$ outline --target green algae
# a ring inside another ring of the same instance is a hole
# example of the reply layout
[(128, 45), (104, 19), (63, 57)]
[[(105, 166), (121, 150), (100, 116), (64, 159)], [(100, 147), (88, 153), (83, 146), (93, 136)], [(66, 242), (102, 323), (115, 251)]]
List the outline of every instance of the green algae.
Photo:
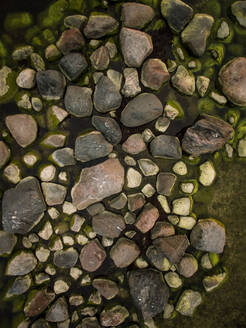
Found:
[(9, 32), (16, 31), (21, 29), (25, 29), (31, 26), (33, 22), (33, 18), (31, 14), (28, 12), (21, 12), (19, 13), (9, 13), (6, 18), (4, 22), (4, 27), (7, 32)]

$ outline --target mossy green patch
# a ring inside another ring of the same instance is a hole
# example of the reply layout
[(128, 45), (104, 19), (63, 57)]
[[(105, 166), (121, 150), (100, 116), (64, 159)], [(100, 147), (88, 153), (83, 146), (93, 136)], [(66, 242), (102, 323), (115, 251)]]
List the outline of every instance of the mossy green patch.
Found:
[(4, 95), (0, 97), (0, 104), (3, 103), (7, 103), (9, 102), (15, 97), (18, 90), (18, 86), (16, 84), (16, 79), (17, 75), (16, 72), (13, 71), (9, 73), (6, 80), (7, 83), (6, 83), (8, 87), (8, 91)]
[(57, 0), (49, 6), (48, 10), (45, 11), (39, 14), (39, 23), (42, 28), (54, 28), (58, 26), (58, 25), (64, 17), (65, 13), (69, 6), (67, 0)]
[(31, 26), (33, 22), (33, 18), (31, 14), (27, 12), (22, 12), (18, 13), (9, 13), (6, 18), (4, 22), (4, 27), (7, 32), (10, 32), (18, 30), (27, 28)]
[(69, 0), (69, 9), (71, 10), (75, 10), (80, 12), (81, 14), (85, 9), (85, 4), (84, 0)]

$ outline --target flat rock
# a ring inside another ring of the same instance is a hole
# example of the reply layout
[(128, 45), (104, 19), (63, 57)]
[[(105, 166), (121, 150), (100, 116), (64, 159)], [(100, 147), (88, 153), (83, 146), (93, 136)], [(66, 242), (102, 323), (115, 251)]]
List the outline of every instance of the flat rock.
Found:
[(136, 155), (146, 150), (146, 145), (141, 134), (137, 133), (138, 134), (133, 134), (128, 137), (126, 141), (122, 144), (122, 150), (132, 155)]
[(152, 228), (151, 233), (151, 238), (152, 240), (160, 237), (167, 237), (171, 236), (175, 234), (175, 230), (174, 226), (170, 223), (166, 221), (159, 221), (161, 222), (156, 222), (155, 226)]
[(121, 141), (122, 137), (122, 133), (119, 125), (115, 119), (109, 117), (99, 116), (94, 115), (92, 118), (92, 124), (96, 129), (102, 133), (107, 141), (113, 145), (117, 145)]
[(102, 200), (105, 198), (118, 193), (121, 192), (124, 184), (124, 168), (120, 163), (118, 159), (109, 159), (104, 162), (100, 164), (88, 168), (82, 169), (80, 177), (79, 182), (74, 185), (71, 192), (73, 203), (77, 208), (79, 210), (85, 209), (89, 206)]
[(178, 137), (165, 135), (160, 135), (156, 137), (155, 137), (151, 143), (150, 145), (150, 149), (152, 156), (157, 158), (174, 159), (180, 159), (182, 156), (182, 151)]
[(194, 75), (187, 70), (183, 65), (179, 65), (175, 74), (171, 77), (172, 84), (177, 90), (183, 94), (190, 96), (195, 92), (195, 79)]
[(93, 231), (100, 235), (104, 237), (111, 238), (117, 238), (125, 228), (125, 224), (124, 220), (122, 216), (108, 211), (104, 211), (104, 212), (98, 214), (92, 218), (92, 223)]
[(54, 299), (55, 298), (55, 294), (54, 293), (50, 293), (46, 290), (36, 290), (31, 292), (31, 295), (27, 300), (25, 304), (24, 311), (26, 316), (29, 317), (33, 317), (38, 315), (42, 313)]
[(6, 117), (5, 122), (11, 134), (16, 141), (20, 146), (24, 148), (26, 147), (35, 141), (37, 137), (38, 128), (37, 124), (35, 120), (31, 115), (23, 114), (14, 114), (16, 115), (11, 115)]
[(111, 249), (110, 252), (110, 256), (114, 263), (117, 268), (124, 268), (128, 266), (136, 260), (140, 253), (140, 250), (136, 243), (133, 241), (124, 237), (121, 238), (117, 240), (117, 241)]
[(102, 71), (107, 69), (109, 65), (110, 61), (109, 53), (107, 48), (104, 46), (102, 46), (100, 47), (94, 51), (90, 57), (91, 64), (95, 70)]
[(130, 289), (130, 293), (136, 306), (142, 313), (144, 319), (149, 319), (154, 317), (158, 314), (162, 312), (167, 304), (169, 295), (169, 290), (160, 272), (152, 269), (141, 269), (143, 270), (132, 271), (129, 273), (128, 280), (129, 287)]
[(8, 290), (5, 296), (6, 299), (16, 296), (24, 294), (26, 292), (27, 292), (31, 285), (32, 281), (30, 275), (24, 275), (26, 276), (21, 276), (16, 278), (11, 286)]
[(41, 187), (42, 185), (42, 188), (46, 203), (50, 206), (62, 204), (64, 202), (66, 195), (67, 191), (66, 187), (63, 186), (59, 184), (47, 182), (42, 182)]
[(12, 252), (17, 242), (17, 237), (13, 234), (6, 231), (0, 231), (0, 256), (10, 255)]
[(86, 26), (83, 31), (86, 38), (91, 39), (98, 39), (105, 36), (113, 33), (118, 29), (119, 23), (112, 17), (108, 15), (100, 13), (101, 14), (97, 13), (96, 15), (90, 15), (88, 22)]
[(138, 163), (141, 170), (145, 177), (146, 176), (152, 176), (156, 175), (159, 171), (159, 167), (151, 160), (148, 158), (142, 158), (138, 160)]
[(192, 290), (186, 289), (181, 295), (177, 304), (176, 309), (179, 313), (185, 316), (192, 316), (196, 308), (200, 305), (202, 301), (202, 297), (200, 293)]
[(153, 8), (147, 5), (142, 4), (134, 2), (127, 2), (122, 5), (121, 17), (122, 23), (123, 21), (123, 26), (131, 28), (141, 29), (151, 22), (154, 17), (155, 14)]
[(233, 130), (232, 126), (228, 123), (218, 118), (206, 115), (203, 119), (199, 120), (191, 127), (186, 130), (184, 137), (182, 141), (182, 147), (184, 151), (194, 156), (200, 156), (201, 154), (212, 153), (222, 148), (224, 145), (231, 137)]
[(43, 99), (48, 100), (58, 100), (62, 99), (65, 90), (66, 82), (65, 78), (61, 72), (54, 70), (48, 70), (44, 71), (41, 71), (37, 72), (36, 77), (38, 90)]
[(76, 117), (87, 117), (91, 116), (93, 107), (92, 98), (92, 90), (89, 88), (85, 87), (73, 86), (75, 85), (71, 86), (68, 86), (65, 96), (64, 101), (66, 109), (69, 113)]
[(74, 81), (75, 80), (85, 71), (88, 66), (86, 58), (80, 53), (70, 53), (66, 55), (62, 57), (62, 58), (59, 62), (59, 67), (62, 72), (70, 81)]
[(10, 151), (9, 147), (2, 141), (0, 141), (0, 169), (5, 165), (10, 157), (11, 152)]
[(145, 59), (152, 53), (153, 49), (153, 45), (151, 37), (147, 33), (129, 28), (123, 27), (120, 33), (120, 42), (121, 48), (126, 65), (130, 67), (140, 67)]
[(74, 267), (76, 264), (78, 259), (78, 255), (77, 251), (73, 248), (72, 247), (65, 250), (56, 251), (54, 254), (54, 258), (53, 259), (54, 265), (60, 268), (65, 269)]
[(41, 190), (38, 180), (34, 177), (27, 177), (20, 182), (16, 187), (8, 190), (4, 193), (2, 201), (2, 219), (3, 229), (8, 232), (23, 234), (25, 234), (28, 232), (38, 223), (46, 209), (46, 206)]
[(71, 28), (69, 29), (64, 31), (60, 37), (56, 44), (57, 48), (65, 55), (73, 51), (76, 51), (81, 50), (85, 43), (84, 37), (83, 36), (79, 30), (80, 29), (75, 28)]
[(52, 153), (51, 157), (54, 162), (60, 167), (75, 165), (74, 152), (72, 148), (67, 147), (56, 150)]
[(93, 131), (86, 134), (80, 136), (76, 138), (75, 145), (75, 158), (79, 161), (83, 162), (87, 162), (93, 160), (104, 157), (111, 153), (113, 149), (113, 147), (104, 137), (99, 131)]
[(100, 243), (97, 239), (94, 239), (86, 244), (82, 249), (80, 255), (81, 268), (89, 272), (94, 272), (100, 268), (106, 258), (106, 253), (104, 249)]
[(145, 87), (149, 88), (153, 90), (159, 90), (162, 86), (163, 84), (169, 80), (170, 76), (165, 63), (164, 63), (159, 59), (158, 59), (151, 58), (146, 61), (145, 62), (142, 68), (141, 75), (141, 81)]
[(242, 27), (246, 28), (246, 2), (244, 1), (234, 1), (236, 2), (232, 3), (231, 8), (232, 13), (235, 17), (237, 21)]
[(22, 276), (27, 274), (34, 270), (37, 264), (37, 260), (34, 255), (30, 252), (26, 251), (20, 251), (22, 252), (18, 253), (12, 257), (8, 263), (6, 271), (6, 275), (11, 276)]
[(125, 82), (121, 92), (125, 97), (134, 97), (141, 92), (141, 88), (139, 84), (139, 80), (138, 73), (137, 69), (133, 68), (125, 68), (123, 72), (125, 80)]
[(62, 322), (68, 319), (69, 317), (68, 308), (67, 303), (65, 297), (61, 297), (57, 299), (55, 303), (53, 303), (46, 314), (46, 320), (50, 322)]
[(100, 321), (102, 325), (102, 326), (107, 327), (118, 326), (124, 322), (125, 320), (129, 315), (129, 313), (126, 307), (120, 305), (116, 305), (111, 308), (104, 309), (101, 313), (100, 316)]
[(121, 114), (121, 122), (127, 127), (137, 127), (148, 123), (156, 119), (162, 115), (163, 110), (163, 106), (158, 97), (153, 94), (149, 93), (142, 93), (129, 102), (124, 109)]
[(191, 254), (185, 254), (182, 258), (178, 265), (177, 264), (177, 269), (180, 274), (186, 278), (190, 278), (191, 277), (197, 272), (198, 268), (198, 263), (196, 258)]
[(145, 233), (152, 229), (159, 217), (159, 213), (158, 209), (151, 204), (152, 203), (147, 203), (144, 207), (144, 208), (139, 215), (135, 224), (136, 227), (143, 233)]
[(118, 286), (117, 285), (114, 281), (107, 279), (101, 278), (97, 278), (95, 279), (94, 279), (92, 284), (94, 288), (96, 288), (102, 296), (108, 300), (112, 299), (118, 294), (119, 290)]
[(168, 172), (160, 172), (157, 177), (156, 188), (158, 193), (162, 195), (169, 196), (171, 195), (172, 191), (177, 179), (176, 175), (172, 173)]

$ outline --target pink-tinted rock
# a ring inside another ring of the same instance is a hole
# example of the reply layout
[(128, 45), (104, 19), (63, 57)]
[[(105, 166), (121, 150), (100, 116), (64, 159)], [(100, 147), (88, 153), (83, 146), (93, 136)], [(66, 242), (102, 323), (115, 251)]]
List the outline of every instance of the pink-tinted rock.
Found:
[(170, 223), (166, 221), (160, 221), (162, 222), (157, 222), (151, 231), (151, 239), (155, 239), (161, 237), (166, 237), (171, 236), (175, 234), (175, 230), (174, 226)]
[(85, 43), (84, 39), (79, 29), (75, 28), (72, 28), (64, 31), (59, 39), (56, 44), (59, 50), (65, 55), (72, 51), (80, 50)]
[(94, 279), (92, 284), (94, 288), (96, 288), (102, 296), (109, 300), (113, 298), (118, 294), (119, 290), (118, 286), (117, 285), (114, 281), (107, 279), (101, 278), (97, 278), (95, 279)]
[(141, 193), (138, 193), (134, 194), (128, 195), (128, 209), (132, 212), (133, 212), (143, 207), (145, 203), (145, 198), (143, 194)]
[(103, 263), (106, 257), (106, 253), (104, 249), (101, 245), (99, 241), (97, 239), (91, 241), (84, 246), (81, 251), (80, 255), (80, 259), (81, 265), (83, 269), (89, 272), (93, 272), (97, 270)]
[(116, 243), (112, 248), (110, 252), (110, 256), (114, 263), (116, 267), (120, 268), (124, 268), (128, 266), (136, 260), (140, 253), (140, 249), (139, 248), (135, 242), (129, 239), (122, 237)]
[(124, 183), (124, 168), (120, 163), (118, 159), (109, 159), (102, 163), (82, 170), (79, 181), (72, 189), (71, 193), (72, 195), (73, 204), (80, 210), (84, 209), (93, 204), (99, 202), (105, 198), (118, 193), (122, 190)]
[(143, 66), (141, 74), (141, 80), (145, 87), (147, 87), (154, 90), (159, 90), (163, 84), (169, 80), (170, 76), (166, 66), (160, 59), (156, 59), (152, 58), (146, 61)]
[(152, 229), (155, 223), (159, 217), (159, 213), (158, 209), (151, 204), (152, 203), (147, 203), (142, 211), (138, 217), (135, 226), (143, 233), (145, 233)]
[(0, 141), (0, 168), (4, 166), (8, 160), (10, 156), (10, 150), (7, 146), (3, 141)]
[(125, 228), (125, 223), (123, 217), (121, 216), (108, 211), (103, 211), (105, 212), (100, 213), (93, 217), (92, 222), (93, 231), (102, 236), (110, 238), (117, 238)]
[(142, 137), (142, 135), (137, 133), (137, 134), (130, 135), (126, 141), (122, 144), (122, 149), (126, 152), (130, 154), (135, 155), (146, 150), (146, 145)]
[(27, 317), (31, 317), (36, 316), (43, 312), (54, 299), (55, 298), (55, 294), (53, 293), (48, 293), (47, 290), (42, 290), (38, 291), (32, 292), (33, 294), (27, 302), (26, 302), (24, 310), (25, 314)]

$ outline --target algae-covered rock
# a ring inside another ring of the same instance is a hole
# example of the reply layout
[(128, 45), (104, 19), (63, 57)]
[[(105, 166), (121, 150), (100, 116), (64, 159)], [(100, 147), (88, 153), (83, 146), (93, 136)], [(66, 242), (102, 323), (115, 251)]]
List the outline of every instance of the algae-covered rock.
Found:
[(6, 164), (10, 156), (10, 152), (11, 154), (9, 147), (2, 141), (0, 141), (0, 169)]
[(196, 308), (200, 305), (202, 301), (202, 297), (200, 293), (192, 290), (188, 290), (187, 288), (182, 294), (179, 299), (176, 309), (179, 313), (185, 316), (192, 316)]
[(210, 292), (219, 287), (225, 280), (227, 276), (226, 272), (222, 272), (224, 273), (215, 274), (217, 275), (207, 276), (205, 277), (202, 282), (205, 290), (207, 291), (205, 292)]
[(15, 95), (17, 91), (17, 86), (15, 81), (16, 79), (16, 73), (12, 71), (9, 67), (5, 66), (1, 68), (0, 73), (0, 103), (3, 102), (7, 102), (12, 99)]
[(214, 168), (213, 163), (210, 161), (206, 161), (206, 162), (200, 165), (200, 171), (199, 182), (204, 186), (210, 186), (214, 181), (216, 176), (216, 172)]
[(172, 77), (171, 80), (174, 87), (183, 94), (191, 96), (195, 91), (195, 78), (193, 74), (186, 69), (183, 65), (179, 65), (176, 72)]
[(4, 22), (4, 27), (7, 32), (10, 32), (19, 30), (27, 28), (32, 25), (33, 21), (33, 19), (32, 15), (28, 12), (20, 12), (16, 13), (9, 13), (6, 18)]

